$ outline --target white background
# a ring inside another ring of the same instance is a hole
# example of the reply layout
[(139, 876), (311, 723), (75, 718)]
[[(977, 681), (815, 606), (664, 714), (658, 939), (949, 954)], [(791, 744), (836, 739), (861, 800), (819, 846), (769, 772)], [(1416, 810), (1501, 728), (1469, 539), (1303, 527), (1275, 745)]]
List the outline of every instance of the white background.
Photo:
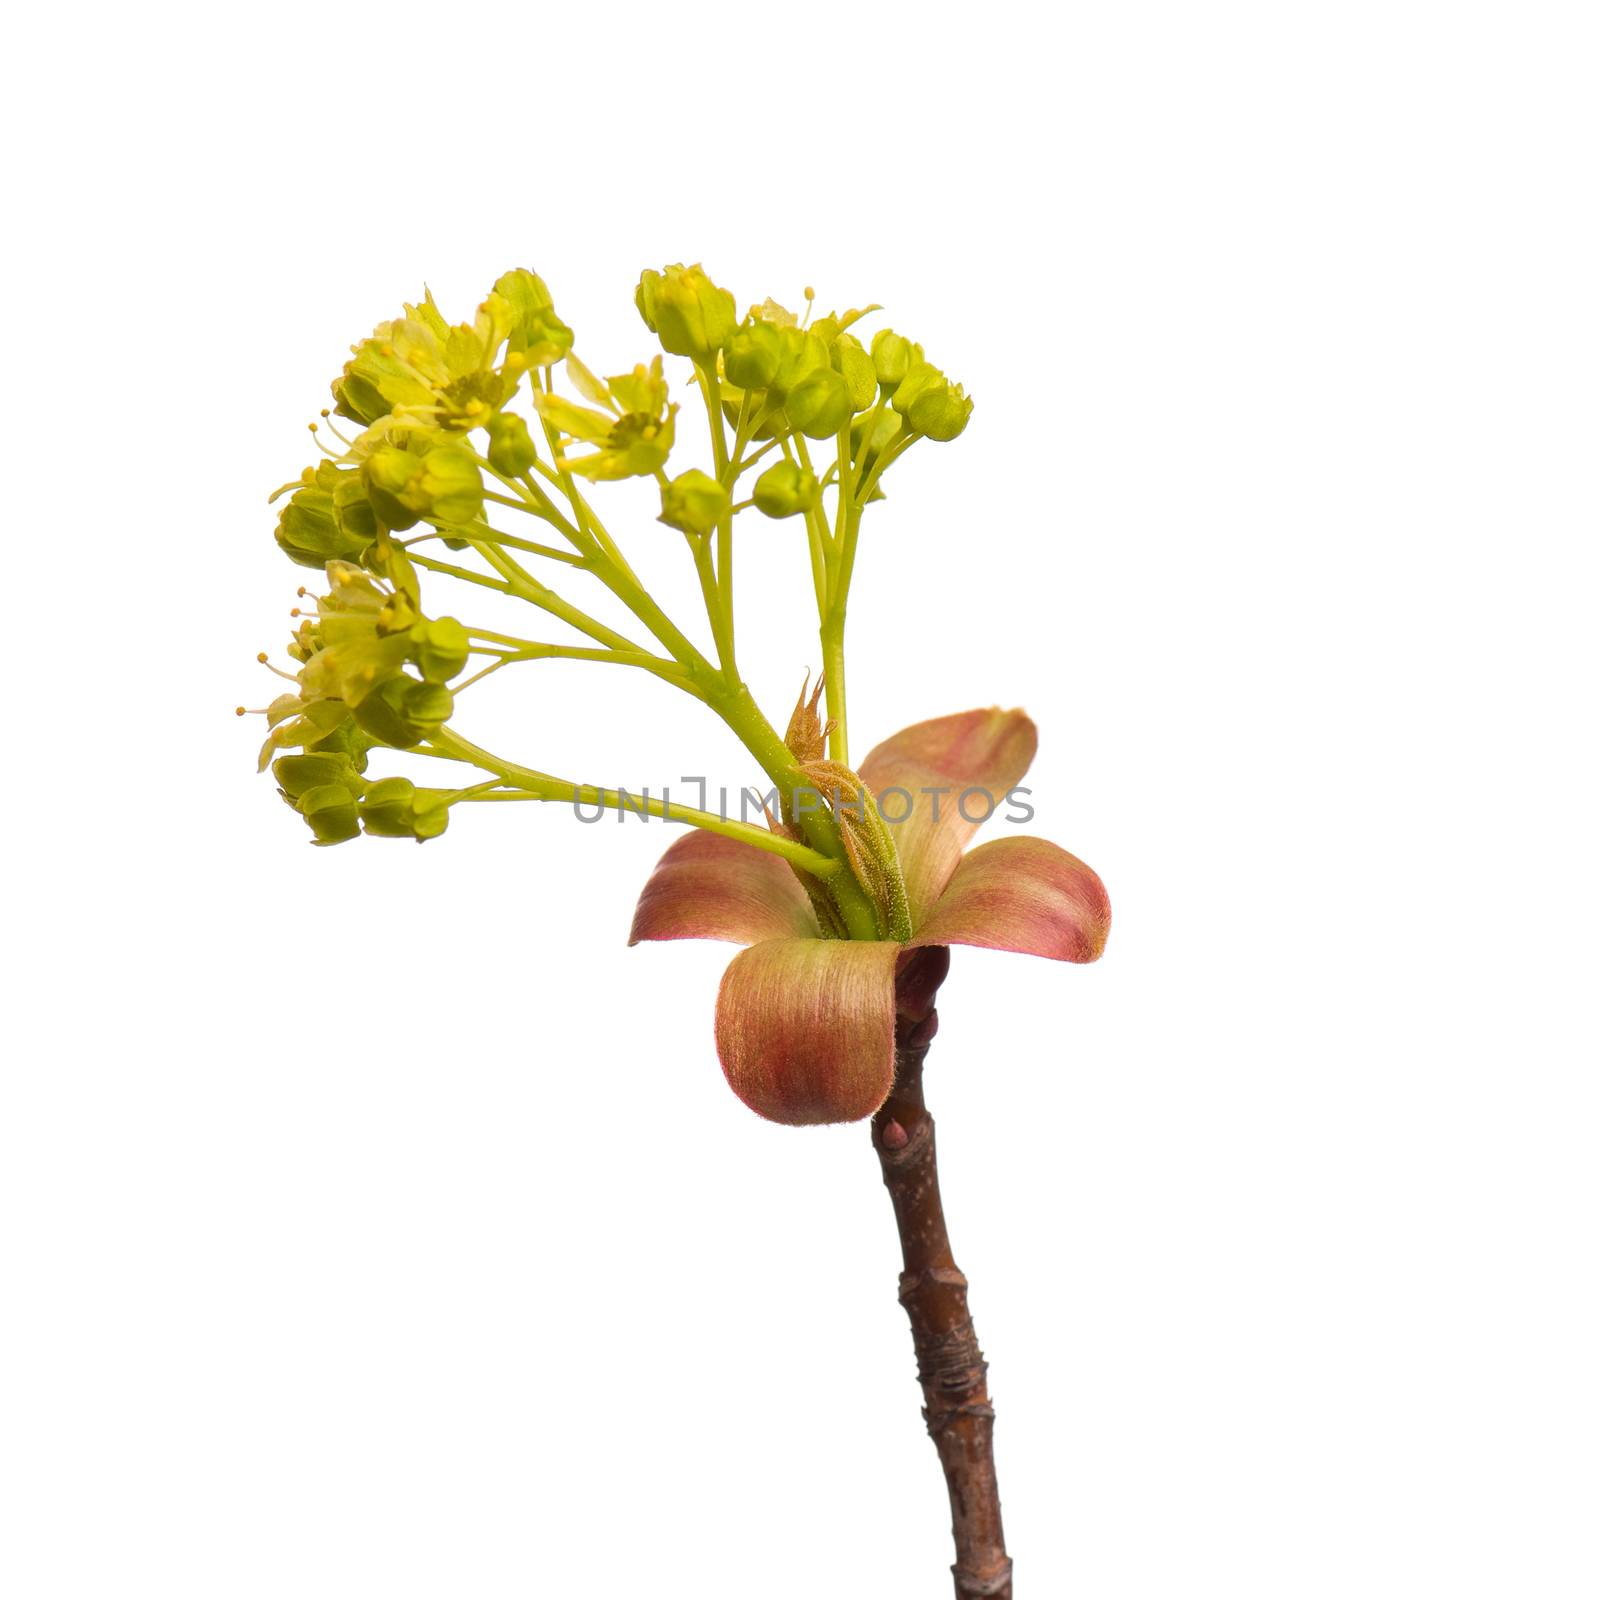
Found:
[[(912, 454), (868, 524), (851, 620), (854, 751), (918, 718), (988, 703), (1024, 704), (1042, 727), (1034, 825), (1098, 867), (1117, 910), (1108, 956), (1090, 969), (958, 951), (930, 1072), (955, 1243), (992, 1365), (1006, 1518), (1023, 1597), (1593, 1597), (1598, 1591), (1595, 975), (1596, 50), (1587, 6), (1411, 4), (1021, 7), (361, 7), (84, 8), (10, 26), (7, 143), (7, 1051), (0, 1128), (0, 1591), (18, 1600), (624, 1595), (916, 1597), (947, 1593), (947, 1507), (920, 1418), (890, 1215), (862, 1127), (797, 1132), (758, 1122), (724, 1088), (709, 1034), (725, 946), (624, 947), (632, 900), (668, 831), (485, 806), (426, 848), (380, 840), (319, 852), (252, 767), (261, 728), (230, 713), (272, 693), (254, 652), (281, 646), (300, 573), (275, 551), (265, 494), (311, 459), (305, 432), (349, 343), (428, 283), (458, 317), (512, 264), (542, 272), (592, 366), (613, 372), (651, 353), (630, 299), (641, 266), (699, 258), (745, 300), (880, 301), (979, 401), (964, 438)], [(489, 687), (462, 729), (546, 769), (609, 783), (747, 779), (736, 744), (695, 705), (625, 673), (532, 666)], [(795, 526), (755, 522), (740, 547), (743, 664), (775, 717), (817, 659)], [(679, 615), (696, 603), (681, 544), (621, 490), (625, 545)]]

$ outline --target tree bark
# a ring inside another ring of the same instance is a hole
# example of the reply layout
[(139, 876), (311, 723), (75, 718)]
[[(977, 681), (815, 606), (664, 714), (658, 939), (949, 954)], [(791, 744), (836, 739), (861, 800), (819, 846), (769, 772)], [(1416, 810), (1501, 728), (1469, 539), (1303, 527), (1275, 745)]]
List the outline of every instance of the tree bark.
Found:
[(910, 1320), (924, 1400), (923, 1416), (939, 1455), (949, 1491), (956, 1561), (952, 1569), (957, 1600), (1013, 1600), (1012, 1563), (1006, 1554), (993, 1452), (994, 1413), (987, 1389), (985, 1363), (968, 1309), (967, 1284), (952, 1255), (940, 1196), (933, 1121), (925, 1105), (922, 1077), (924, 1059), (938, 1024), (933, 998), (949, 967), (948, 949), (931, 947), (905, 953), (897, 973), (896, 1078), (889, 1098), (873, 1119), (872, 1136), (897, 1219), (904, 1261), (898, 1293)]

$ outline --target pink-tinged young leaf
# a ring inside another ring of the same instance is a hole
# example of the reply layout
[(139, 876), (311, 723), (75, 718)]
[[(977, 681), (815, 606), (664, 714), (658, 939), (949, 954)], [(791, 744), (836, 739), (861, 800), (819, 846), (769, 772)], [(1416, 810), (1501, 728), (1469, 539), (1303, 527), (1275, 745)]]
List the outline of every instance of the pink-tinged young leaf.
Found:
[(725, 973), (717, 998), (716, 1035), (719, 1058), (732, 1089), (752, 1110), (775, 1122), (798, 1125), (853, 1121), (872, 1115), (885, 1100), (893, 1083), (895, 1039), (894, 974), (901, 947), (891, 943), (812, 939), (772, 939), (737, 954)]
[(783, 938), (815, 938), (820, 930), (804, 890), (783, 857), (743, 842), (693, 827), (664, 853), (642, 890), (634, 915), (629, 942), (694, 938), (723, 940), (743, 944)]
[(1037, 748), (1037, 730), (1021, 710), (988, 709), (965, 712), (912, 725), (874, 747), (859, 769), (873, 792), (894, 838), (906, 884), (914, 927), (918, 928), (951, 877), (968, 839), (988, 816), (1004, 807), (1007, 795), (1025, 773)]
[(960, 944), (1031, 954), (1064, 961), (1085, 962), (1096, 960), (1103, 950), (1110, 927), (1110, 905), (1103, 883), (1091, 868), (1055, 844), (1035, 837), (1006, 837), (977, 847), (963, 856), (944, 893), (918, 928), (913, 945)]

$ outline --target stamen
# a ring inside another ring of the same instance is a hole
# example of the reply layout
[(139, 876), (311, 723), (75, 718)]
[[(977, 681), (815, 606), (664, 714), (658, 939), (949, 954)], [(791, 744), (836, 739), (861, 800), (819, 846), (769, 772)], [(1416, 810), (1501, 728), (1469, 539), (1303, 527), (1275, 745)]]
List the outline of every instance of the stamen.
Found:
[(299, 680), (297, 676), (277, 667), (270, 662), (268, 655), (264, 652), (259, 652), (257, 658), (258, 663), (268, 666), (268, 670), (287, 681), (298, 684)]
[(347, 449), (352, 447), (352, 442), (343, 435), (331, 419), (332, 415), (330, 409), (324, 408), (319, 414), (327, 423), (328, 429)]

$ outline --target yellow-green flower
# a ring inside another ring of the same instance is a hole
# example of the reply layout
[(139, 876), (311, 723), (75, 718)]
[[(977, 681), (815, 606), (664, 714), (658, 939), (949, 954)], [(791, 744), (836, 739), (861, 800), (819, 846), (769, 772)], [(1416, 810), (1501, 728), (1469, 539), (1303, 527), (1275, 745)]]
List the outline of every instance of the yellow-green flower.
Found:
[(407, 596), (388, 590), (374, 577), (345, 563), (328, 563), (330, 593), (318, 599), (317, 649), (299, 672), (299, 680), (308, 697), (336, 700), (353, 709), (380, 684), (399, 673), (411, 654), (410, 628), (417, 618)]
[(470, 641), (466, 629), (453, 616), (434, 619), (422, 619), (413, 624), (409, 632), (410, 656), (426, 681), (443, 683), (456, 676), (464, 669), (470, 653)]
[(777, 374), (783, 355), (782, 331), (776, 323), (759, 319), (752, 319), (738, 329), (730, 339), (724, 353), (724, 370), (729, 381), (742, 389), (760, 389), (769, 386)]
[(852, 335), (842, 332), (833, 343), (830, 352), (831, 364), (845, 380), (849, 394), (852, 412), (864, 412), (873, 405), (878, 393), (878, 381), (873, 358)]
[(659, 355), (648, 366), (637, 366), (632, 373), (609, 378), (604, 388), (583, 368), (585, 393), (610, 407), (609, 411), (581, 405), (563, 396), (538, 392), (533, 399), (540, 416), (568, 440), (596, 446), (592, 453), (573, 456), (564, 447), (558, 466), (592, 480), (608, 481), (634, 476), (651, 476), (664, 466), (674, 442), (676, 406), (669, 403)]
[(524, 418), (514, 412), (500, 412), (491, 418), (487, 426), (489, 438), (488, 459), (495, 471), (507, 477), (520, 477), (529, 472), (537, 459), (537, 451)]
[(660, 271), (646, 270), (641, 276), (635, 302), (646, 325), (657, 335), (666, 353), (690, 357), (703, 366), (711, 364), (734, 330), (737, 320), (733, 295), (712, 282), (699, 264), (687, 268), (676, 263)]
[(493, 298), (498, 297), (504, 304), (508, 318), (507, 342), (510, 367), (549, 367), (569, 352), (573, 341), (573, 331), (556, 315), (549, 290), (538, 275), (525, 269), (516, 269), (503, 275), (495, 282)]
[(330, 845), (346, 841), (356, 836), (360, 831), (355, 793), (343, 784), (335, 783), (309, 789), (291, 803), (312, 829), (317, 845)]
[(830, 366), (821, 366), (807, 373), (788, 394), (785, 401), (785, 410), (791, 423), (809, 437), (820, 440), (832, 437), (850, 420), (852, 409), (850, 389), (844, 377)]
[(532, 366), (549, 366), (570, 348), (572, 333), (556, 316), (547, 288), (535, 274), (521, 269), (502, 275), (470, 324), (449, 325), (428, 291), (420, 304), (406, 305), (404, 317), (378, 325), (371, 337), (358, 344), (333, 388), (337, 413), (368, 426), (389, 415), (455, 431), (482, 426), (514, 395), (522, 372)]
[(354, 705), (353, 714), (358, 724), (380, 742), (398, 749), (410, 749), (441, 729), (453, 712), (453, 697), (449, 689), (441, 684), (418, 681), (403, 672), (386, 679)]
[[(279, 547), (297, 564), (321, 569), (330, 559), (358, 561), (376, 538), (379, 530), (359, 470), (326, 460), (306, 471), (279, 515), (276, 536)], [(287, 485), (270, 497), (274, 501), (291, 487)]]
[(663, 487), (660, 522), (697, 536), (709, 533), (731, 509), (731, 500), (728, 492), (718, 480), (696, 468), (682, 474)]
[(895, 389), (890, 402), (894, 410), (903, 416), (912, 430), (936, 441), (951, 441), (964, 430), (973, 405), (960, 385), (951, 384), (940, 369), (925, 360), (913, 360)]
[(432, 444), (423, 436), (409, 439), (406, 446), (382, 444), (367, 457), (361, 469), (369, 501), (387, 529), (407, 530), (424, 517), (444, 523), (471, 523), (482, 510), (483, 489), (480, 466), (467, 450), (453, 443)]
[(814, 474), (802, 468), (798, 462), (783, 460), (769, 467), (758, 478), (752, 491), (755, 507), (769, 518), (782, 519), (802, 512), (811, 504), (817, 493), (817, 480)]
[(422, 842), (440, 835), (446, 830), (449, 817), (448, 799), (443, 791), (417, 788), (407, 777), (390, 777), (368, 784), (360, 798), (359, 818), (362, 829), (369, 835), (384, 837), (410, 837)]
[(352, 357), (333, 386), (336, 413), (368, 426), (389, 414), (440, 426), (460, 428), (480, 425), (515, 390), (515, 377), (507, 379), (494, 370), (494, 358), (505, 338), (509, 314), (493, 295), (480, 308), (474, 324), (451, 328), (427, 292), (422, 303), (405, 307), (404, 317), (379, 324), (370, 337), (353, 347)]
[(913, 362), (921, 359), (922, 349), (903, 336), (886, 327), (875, 334), (871, 344), (871, 353), (878, 381), (886, 395), (892, 395), (904, 378)]

